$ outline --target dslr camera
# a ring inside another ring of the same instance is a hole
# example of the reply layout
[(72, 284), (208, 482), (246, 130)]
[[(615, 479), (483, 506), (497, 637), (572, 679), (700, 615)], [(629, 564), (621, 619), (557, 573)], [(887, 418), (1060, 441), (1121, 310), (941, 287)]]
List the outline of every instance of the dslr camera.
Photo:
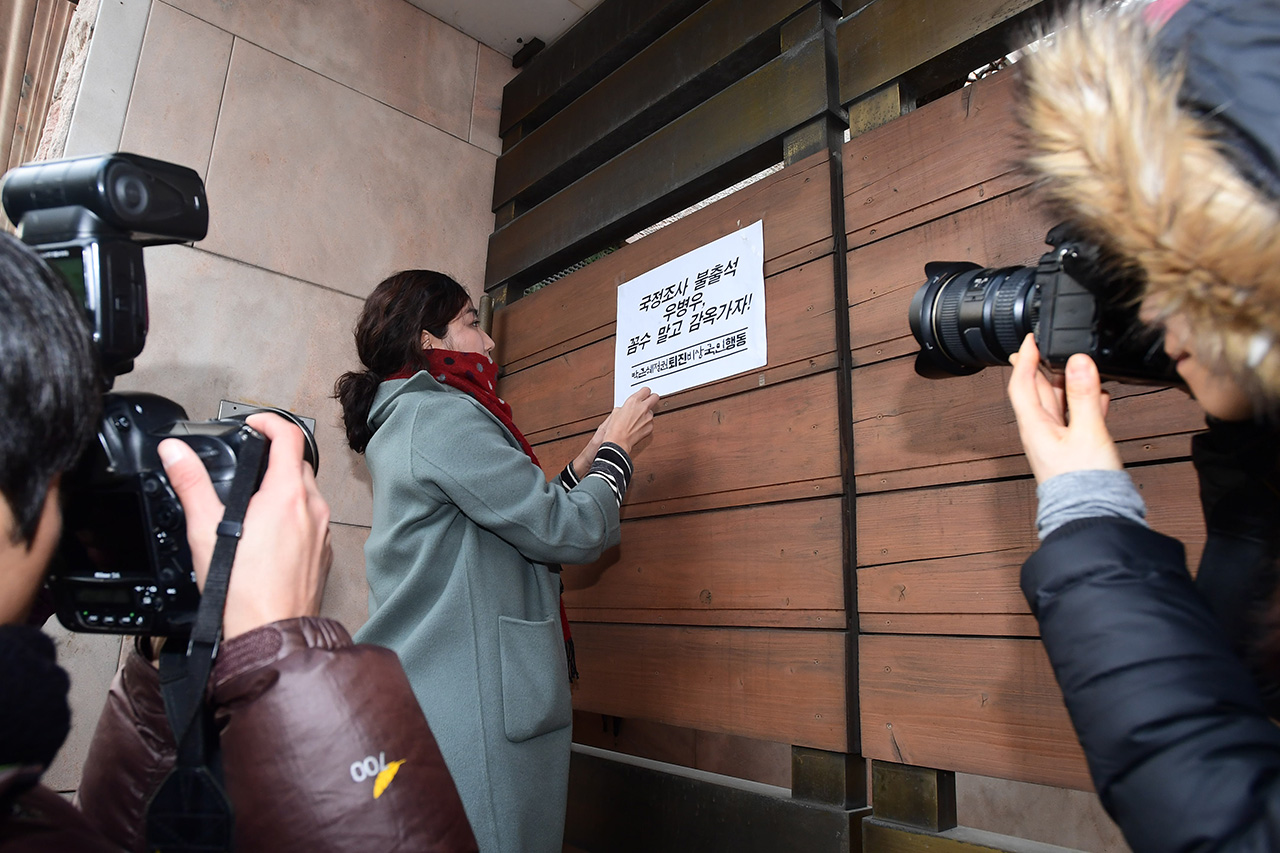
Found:
[[(186, 538), (184, 513), (155, 450), (165, 437), (186, 441), (204, 462), (219, 496), (226, 503), (240, 452), (247, 442), (266, 442), (263, 436), (244, 423), (244, 417), (192, 422), (178, 403), (152, 393), (104, 393), (102, 417), (95, 440), (64, 481), (64, 531), (48, 580), (60, 622), (71, 631), (186, 636), (194, 624), (200, 597)], [(0, 201), (23, 241), (34, 248), (61, 277), (84, 308), (107, 390), (116, 376), (130, 372), (149, 331), (143, 247), (203, 239), (208, 227), (207, 199), (200, 175), (188, 168), (136, 155), (119, 153), (24, 165), (7, 172), (0, 187)], [(283, 410), (271, 409), (297, 424), (304, 434), (307, 459), (315, 467), (319, 461), (314, 438), (299, 418)], [(265, 453), (254, 484), (255, 491), (266, 466)]]
[(1059, 373), (1072, 353), (1090, 354), (1103, 377), (1141, 384), (1183, 385), (1163, 347), (1163, 331), (1142, 322), (1137, 315), (1141, 282), (1111, 260), (1097, 245), (1077, 236), (1068, 222), (1052, 228), (1045, 239), (1051, 248), (1034, 267), (984, 268), (968, 262), (929, 262), (925, 267), (926, 281), (913, 296), (909, 311), (910, 327), (921, 348), (915, 364), (918, 374), (932, 378), (976, 373), (985, 366), (1007, 364), (1028, 333), (1034, 333), (1044, 367)]

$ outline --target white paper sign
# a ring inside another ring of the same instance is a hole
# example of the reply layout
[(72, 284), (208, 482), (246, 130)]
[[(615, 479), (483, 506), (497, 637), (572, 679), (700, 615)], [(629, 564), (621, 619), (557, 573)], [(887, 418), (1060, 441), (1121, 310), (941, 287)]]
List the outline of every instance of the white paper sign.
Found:
[(620, 405), (636, 390), (646, 385), (657, 394), (666, 395), (764, 366), (767, 362), (763, 260), (763, 223), (759, 221), (688, 253), (619, 286), (615, 359), (615, 407)]

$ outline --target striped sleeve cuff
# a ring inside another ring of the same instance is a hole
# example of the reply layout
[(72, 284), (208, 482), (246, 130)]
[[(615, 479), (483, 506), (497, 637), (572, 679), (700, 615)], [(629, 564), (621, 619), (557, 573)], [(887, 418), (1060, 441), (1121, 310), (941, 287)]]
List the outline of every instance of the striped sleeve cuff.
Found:
[(561, 486), (567, 492), (576, 486), (580, 481), (573, 468), (573, 462), (571, 461), (560, 473), (557, 480)]
[(627, 453), (619, 446), (611, 442), (605, 442), (600, 448), (595, 457), (587, 477), (600, 477), (608, 483), (620, 508), (633, 473), (633, 465)]

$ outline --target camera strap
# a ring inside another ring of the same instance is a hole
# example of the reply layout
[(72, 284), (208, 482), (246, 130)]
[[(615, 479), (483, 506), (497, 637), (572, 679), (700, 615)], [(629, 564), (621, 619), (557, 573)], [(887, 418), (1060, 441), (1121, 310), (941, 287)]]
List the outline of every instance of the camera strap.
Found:
[(233, 838), (233, 809), (222, 785), (220, 768), (210, 767), (211, 754), (216, 752), (217, 735), (204, 701), (221, 634), (223, 614), (231, 571), (249, 501), (257, 489), (265, 468), (268, 441), (256, 433), (245, 437), (237, 457), (236, 470), (224, 512), (189, 643), (185, 649), (168, 644), (160, 655), (160, 681), (167, 716), (177, 745), (176, 765), (147, 805), (147, 849), (164, 853), (231, 850)]

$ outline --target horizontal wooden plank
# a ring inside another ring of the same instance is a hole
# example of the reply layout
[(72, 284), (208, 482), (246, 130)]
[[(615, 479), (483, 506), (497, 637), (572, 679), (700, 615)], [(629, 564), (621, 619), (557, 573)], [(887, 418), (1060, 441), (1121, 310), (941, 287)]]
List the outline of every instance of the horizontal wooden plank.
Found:
[[(913, 358), (901, 358), (857, 368), (851, 373), (854, 405), (854, 470), (857, 475), (1017, 455), (1021, 450), (1015, 419), (1005, 391), (1011, 367), (988, 368), (975, 375), (942, 379), (926, 379), (915, 373)], [(1120, 441), (1197, 431), (1204, 426), (1203, 410), (1179, 389), (1107, 383), (1113, 394), (1106, 423), (1113, 437)]]
[(663, 228), (494, 313), (496, 360), (506, 366), (523, 366), (527, 361), (560, 355), (563, 342), (572, 341), (575, 348), (612, 334), (616, 315), (616, 287), (660, 265), (757, 221), (763, 221), (766, 276), (776, 274), (775, 261), (816, 244), (831, 252), (830, 181), (827, 154), (820, 154), (788, 167), (682, 219), (678, 227)]
[[(963, 80), (965, 75), (979, 64), (996, 60), (1021, 44), (1009, 43), (1006, 47), (1003, 35), (983, 39), (991, 45), (977, 54), (985, 59), (966, 59), (969, 65), (960, 62), (960, 58), (973, 56), (972, 51), (963, 49), (966, 44), (997, 28), (1001, 34), (1008, 29), (1000, 26), (1019, 14), (1040, 5), (1038, 0), (879, 0), (873, 0), (840, 22), (838, 32), (840, 94), (841, 102), (847, 104), (891, 81), (954, 51), (959, 53), (951, 73), (956, 80)], [(929, 79), (935, 79), (940, 72), (930, 72)]]
[[(640, 448), (627, 499), (628, 505), (794, 484), (802, 487), (801, 494), (788, 494), (783, 500), (807, 495), (810, 482), (840, 477), (835, 374), (825, 373), (657, 415), (651, 442)], [(574, 438), (535, 447), (546, 471), (557, 471), (580, 450), (585, 438)], [(751, 503), (769, 500), (767, 495), (751, 494)]]
[(826, 631), (610, 625), (581, 622), (573, 627), (581, 679), (575, 683), (573, 702), (576, 710), (652, 720), (675, 725), (843, 752), (850, 748), (847, 701), (848, 687), (847, 633)]
[(779, 30), (783, 21), (815, 0), (711, 0), (500, 155), (494, 172), (493, 209), (515, 199), (525, 206), (540, 200), (604, 162), (780, 53)]
[(845, 629), (850, 625), (845, 610), (734, 610), (722, 609), (698, 611), (680, 608), (666, 609), (641, 608), (631, 609), (607, 608), (577, 608), (567, 605), (566, 609), (571, 623), (578, 621), (626, 624), (780, 628)]
[[(615, 337), (610, 337), (515, 373), (506, 373), (500, 382), (500, 393), (518, 415), (521, 428), (528, 435), (586, 419), (601, 419), (613, 408)], [(812, 359), (834, 351), (835, 333), (833, 266), (829, 256), (765, 280), (768, 361), (764, 369), (751, 371), (757, 373)]]
[(859, 630), (865, 634), (919, 634), (966, 636), (1039, 637), (1037, 620), (1029, 614), (949, 613), (903, 614), (870, 612), (859, 614)]
[(966, 637), (894, 636), (866, 634), (859, 637), (859, 702), (863, 756), (875, 759), (1084, 790), (1092, 789), (1085, 762), (1042, 644), (1038, 640)]
[[(1033, 549), (1037, 544), (1034, 525), (1035, 483), (1029, 479), (941, 487), (859, 496), (856, 501), (857, 559), (858, 567), (976, 554), (991, 554), (993, 560), (1003, 560), (1002, 552)], [(1204, 526), (1195, 474), (1189, 461), (1132, 468), (1129, 472), (1148, 505), (1148, 521), (1153, 529), (1178, 538), (1187, 545), (1189, 563), (1196, 566), (1204, 540)]]
[(628, 519), (750, 505), (822, 497), (842, 494), (843, 482), (839, 476), (822, 478), (739, 489), (691, 496), (682, 496), (647, 502), (628, 503), (622, 507), (621, 518)]
[(695, 202), (713, 192), (781, 160), (781, 137), (827, 111), (826, 88), (812, 83), (826, 78), (826, 48), (821, 32), (717, 94), (499, 229), (490, 237), (485, 287), (505, 282), (530, 283)]
[[(506, 363), (503, 368), (512, 373), (579, 348), (593, 342), (615, 334), (616, 324), (612, 321), (604, 325), (572, 336), (540, 351)], [(764, 268), (765, 279), (834, 253), (834, 238), (828, 237), (773, 258), (766, 258)]]
[(858, 612), (904, 615), (929, 614), (1031, 614), (1019, 587), (1020, 567), (1034, 549), (1027, 547), (1011, 550), (874, 566), (856, 570)]
[(1043, 240), (1055, 221), (1028, 190), (999, 197), (855, 249), (847, 255), (850, 315), (850, 335), (855, 367), (918, 351), (920, 347), (910, 332), (908, 315), (911, 298), (926, 281), (924, 265), (933, 261), (966, 261), (993, 268), (1034, 264), (1048, 248)]
[[(912, 112), (908, 121), (891, 121), (848, 142), (843, 154), (846, 231), (856, 234), (917, 208), (937, 202), (1016, 170), (1021, 156), (1015, 109), (1020, 80), (1010, 72), (997, 73)], [(862, 238), (887, 236), (891, 231), (883, 228), (878, 233)], [(934, 209), (935, 218), (947, 211)]]
[[(656, 412), (667, 412), (721, 398), (767, 387), (799, 378), (836, 369), (838, 359), (835, 353), (828, 353), (775, 367), (760, 369), (664, 396)], [(594, 431), (602, 419), (599, 413), (583, 419), (556, 426), (525, 436), (534, 444), (572, 436), (585, 436)]]
[[(1030, 470), (1025, 457), (1019, 448), (1015, 455), (958, 462), (933, 466), (925, 466), (894, 471), (869, 473), (855, 477), (855, 490), (857, 494), (904, 489), (943, 484), (1021, 477), (1029, 475)], [(1125, 466), (1163, 461), (1186, 460), (1190, 454), (1190, 441), (1194, 431), (1166, 436), (1146, 437), (1116, 443)]]
[(520, 121), (535, 124), (576, 97), (708, 0), (629, 0), (623, 3), (600, 4), (563, 35), (545, 48), (504, 87), (500, 125), (503, 136)]
[[(665, 612), (667, 622), (679, 621), (681, 611), (688, 611), (691, 619), (710, 612), (746, 615), (753, 611), (844, 611), (845, 595), (841, 498), (823, 500), (782, 503), (623, 522), (622, 542), (594, 564), (564, 569), (565, 602), (568, 609), (590, 608), (593, 621), (614, 621), (603, 615), (613, 610), (653, 609)], [(828, 617), (821, 627), (840, 627)]]

